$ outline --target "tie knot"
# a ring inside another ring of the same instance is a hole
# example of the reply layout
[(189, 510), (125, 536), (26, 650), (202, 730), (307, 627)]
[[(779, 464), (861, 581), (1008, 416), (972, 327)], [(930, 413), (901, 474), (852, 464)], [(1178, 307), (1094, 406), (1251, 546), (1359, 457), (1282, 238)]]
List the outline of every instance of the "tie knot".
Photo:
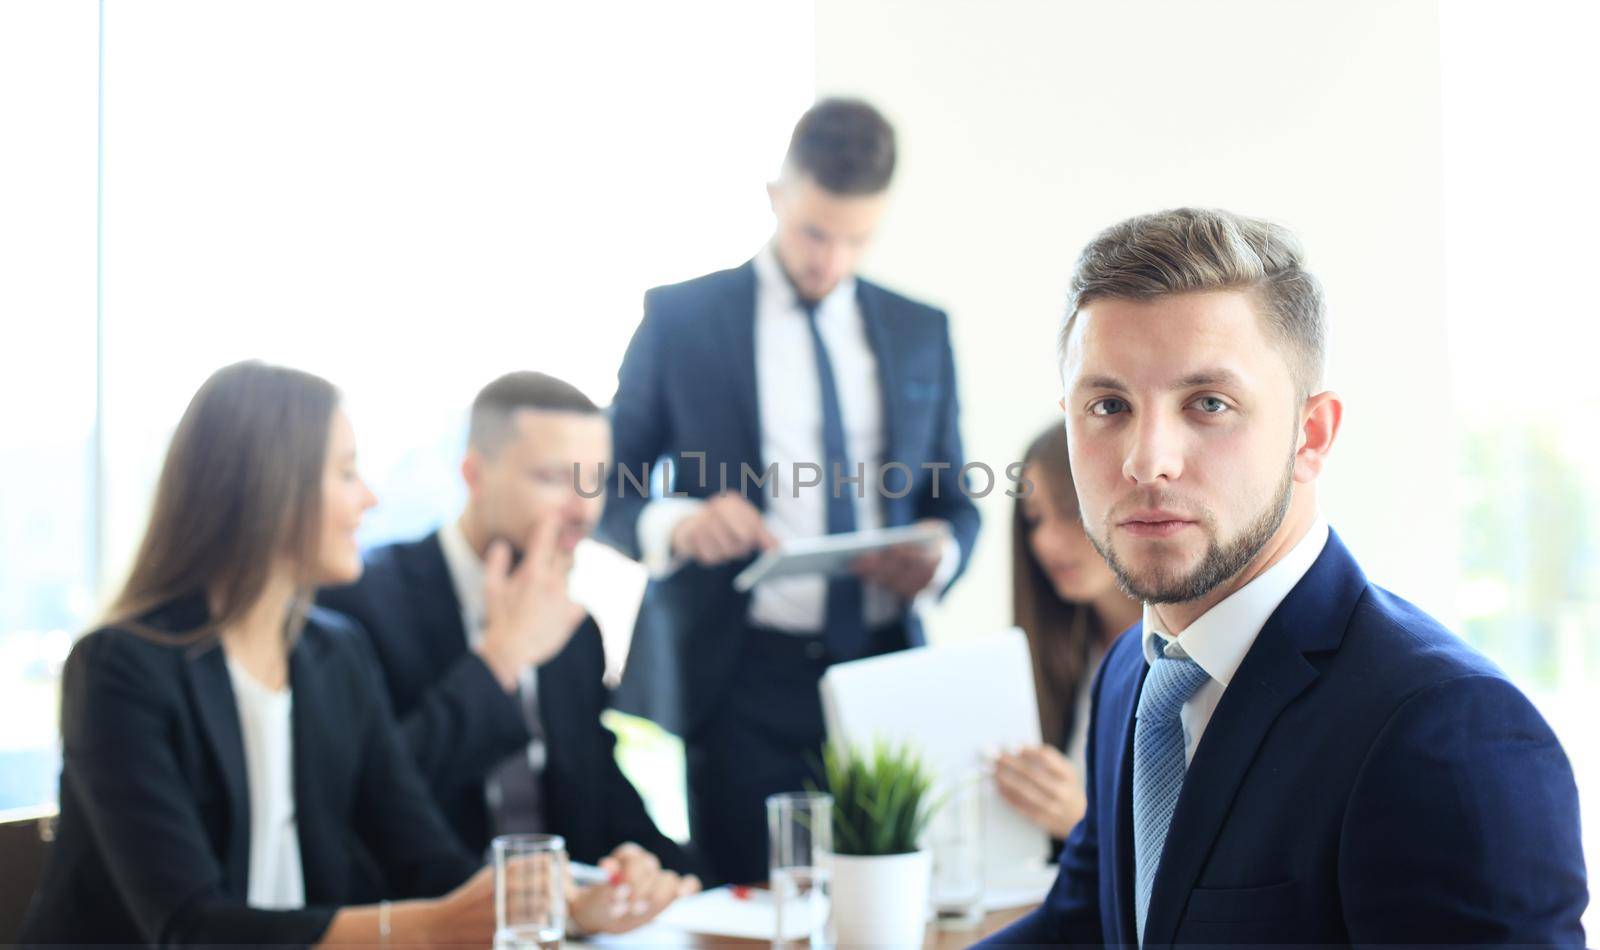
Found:
[(1153, 662), (1142, 689), (1137, 714), (1138, 718), (1170, 719), (1178, 715), (1182, 707), (1211, 677), (1193, 660), (1187, 657), (1178, 658), (1159, 656)]

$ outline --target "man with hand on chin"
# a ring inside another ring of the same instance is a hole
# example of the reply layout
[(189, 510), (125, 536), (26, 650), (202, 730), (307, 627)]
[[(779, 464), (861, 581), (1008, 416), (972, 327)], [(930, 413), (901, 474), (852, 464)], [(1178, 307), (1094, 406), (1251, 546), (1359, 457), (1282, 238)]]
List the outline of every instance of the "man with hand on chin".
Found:
[(1371, 583), (1317, 509), (1316, 486), (1342, 424), (1343, 402), (1322, 384), (1326, 329), (1322, 294), (1293, 235), (1279, 226), (1221, 211), (1182, 209), (1132, 218), (1101, 233), (1080, 255), (1059, 340), (1068, 448), (1085, 530), (1127, 591), (1145, 601), (1143, 620), (1110, 648), (1095, 682), (1087, 760), (1087, 811), (1061, 852), (1059, 877), (1043, 906), (992, 939), (993, 943), (1164, 946), (1179, 944), (1522, 944), (1582, 946), (1586, 883), (1573, 775), (1560, 745), (1538, 713), (1501, 671), (1417, 608)]
[(320, 603), (353, 617), (369, 636), (403, 734), (442, 812), (464, 844), (480, 854), (498, 834), (544, 832), (562, 835), (573, 860), (599, 864), (612, 882), (573, 891), (570, 915), (587, 932), (621, 932), (651, 919), (675, 899), (700, 888), (688, 853), (658, 830), (613, 757), (615, 738), (599, 721), (607, 700), (602, 642), (597, 625), (567, 594), (576, 545), (592, 530), (604, 500), (579, 493), (597, 481), (610, 456), (610, 428), (601, 410), (575, 387), (545, 374), (524, 372), (505, 375), (486, 386), (474, 401), (462, 473), (470, 496), (461, 517), (422, 539), (370, 550), (361, 579), (352, 586), (322, 591)]

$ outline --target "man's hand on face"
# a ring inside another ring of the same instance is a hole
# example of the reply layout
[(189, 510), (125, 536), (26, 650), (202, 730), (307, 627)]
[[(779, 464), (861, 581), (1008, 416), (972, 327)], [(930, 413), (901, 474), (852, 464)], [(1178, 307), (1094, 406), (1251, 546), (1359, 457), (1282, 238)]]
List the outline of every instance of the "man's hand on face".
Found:
[[(851, 570), (865, 581), (887, 589), (906, 600), (913, 599), (930, 585), (940, 562), (941, 548), (940, 544), (902, 544), (891, 548), (862, 555), (852, 562)], [(940, 519), (924, 519), (921, 523), (946, 524)]]
[(679, 522), (673, 531), (671, 548), (675, 556), (690, 559), (703, 566), (711, 567), (744, 557), (754, 552), (774, 547), (778, 543), (766, 526), (760, 513), (751, 502), (738, 493), (724, 492), (706, 501), (698, 511)]
[(599, 862), (599, 867), (610, 875), (610, 883), (581, 888), (569, 887), (568, 900), (573, 922), (583, 933), (619, 933), (634, 929), (654, 918), (676, 899), (700, 891), (700, 881), (693, 875), (681, 877), (672, 871), (662, 869), (657, 858), (636, 844), (625, 843)]
[(513, 570), (511, 546), (501, 539), (491, 543), (485, 563), (485, 595), (486, 623), (479, 653), (506, 691), (514, 689), (523, 670), (546, 662), (563, 648), (587, 612), (570, 598), (567, 586), (574, 555), (559, 544), (560, 519), (552, 517), (538, 521), (530, 531), (521, 561)]

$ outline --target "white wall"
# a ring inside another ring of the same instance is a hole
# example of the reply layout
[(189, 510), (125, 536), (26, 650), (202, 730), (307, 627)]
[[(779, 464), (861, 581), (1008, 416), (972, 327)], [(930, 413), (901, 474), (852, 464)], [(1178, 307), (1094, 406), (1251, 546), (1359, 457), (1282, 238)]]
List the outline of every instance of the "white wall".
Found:
[[(1335, 4), (1242, 0), (1206, 3), (913, 0), (816, 0), (818, 92), (864, 95), (886, 110), (899, 129), (903, 155), (892, 211), (864, 272), (952, 311), (968, 456), (1003, 471), (1041, 427), (1060, 417), (1053, 339), (1072, 260), (1095, 231), (1131, 214), (1185, 204), (1220, 206), (1281, 221), (1298, 231), (1330, 296), (1333, 327), (1330, 384), (1346, 398), (1346, 426), (1321, 489), (1323, 509), (1374, 579), (1450, 620), (1456, 564), (1442, 285), (1438, 20), (1434, 0), (1364, 0)], [(986, 527), (970, 573), (930, 621), (935, 638), (966, 636), (1009, 620), (1009, 500), (998, 490), (982, 504)]]

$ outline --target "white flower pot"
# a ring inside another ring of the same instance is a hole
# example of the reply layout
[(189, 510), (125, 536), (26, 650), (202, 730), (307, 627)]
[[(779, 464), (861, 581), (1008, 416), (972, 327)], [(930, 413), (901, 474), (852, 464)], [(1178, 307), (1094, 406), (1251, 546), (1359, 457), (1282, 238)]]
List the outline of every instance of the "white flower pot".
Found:
[(833, 855), (832, 901), (837, 940), (840, 946), (918, 947), (922, 945), (926, 926), (931, 874), (931, 851), (924, 850), (912, 853), (882, 856)]

